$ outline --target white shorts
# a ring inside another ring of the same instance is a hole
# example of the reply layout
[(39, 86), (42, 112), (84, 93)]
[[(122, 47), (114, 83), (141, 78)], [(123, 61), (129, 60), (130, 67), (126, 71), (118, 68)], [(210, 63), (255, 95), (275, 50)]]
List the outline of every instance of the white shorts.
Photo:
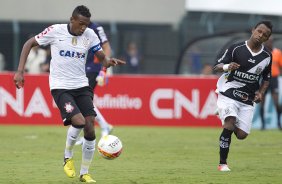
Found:
[(254, 106), (248, 105), (237, 101), (227, 97), (219, 93), (217, 102), (219, 117), (221, 120), (223, 125), (225, 119), (230, 116), (236, 117), (236, 122), (235, 126), (242, 130), (248, 134), (249, 134), (251, 129), (253, 116), (254, 114)]

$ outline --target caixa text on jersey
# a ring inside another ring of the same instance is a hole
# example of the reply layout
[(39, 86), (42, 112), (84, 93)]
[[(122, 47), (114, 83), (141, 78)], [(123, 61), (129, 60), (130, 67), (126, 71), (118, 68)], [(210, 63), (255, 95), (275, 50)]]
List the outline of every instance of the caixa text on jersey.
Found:
[(68, 57), (77, 58), (85, 58), (85, 53), (83, 53), (72, 51), (64, 50), (60, 50), (59, 55), (60, 53), (60, 56)]

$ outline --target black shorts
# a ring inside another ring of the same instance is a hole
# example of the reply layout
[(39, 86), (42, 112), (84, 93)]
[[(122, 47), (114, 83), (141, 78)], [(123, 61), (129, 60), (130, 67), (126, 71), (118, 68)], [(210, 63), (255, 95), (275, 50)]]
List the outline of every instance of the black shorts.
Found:
[(279, 91), (278, 81), (278, 77), (273, 77), (270, 79), (270, 83), (268, 89), (269, 91), (270, 89), (271, 93), (278, 93)]
[(89, 85), (92, 89), (93, 91), (95, 87), (96, 87), (97, 83), (96, 79), (99, 73), (100, 72), (90, 72), (86, 73), (86, 75), (89, 81)]
[(63, 120), (65, 126), (70, 125), (71, 123), (71, 118), (75, 115), (81, 112), (84, 117), (89, 116), (96, 116), (96, 114), (94, 110), (93, 101), (93, 93), (90, 87), (88, 85), (87, 87), (83, 87), (81, 88), (68, 90), (66, 89), (57, 89), (51, 90), (51, 93), (57, 105), (60, 110), (61, 116)]

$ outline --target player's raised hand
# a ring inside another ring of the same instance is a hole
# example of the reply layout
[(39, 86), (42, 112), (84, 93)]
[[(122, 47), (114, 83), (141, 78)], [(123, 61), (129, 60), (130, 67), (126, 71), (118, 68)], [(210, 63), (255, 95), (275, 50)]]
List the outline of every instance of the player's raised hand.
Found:
[(122, 60), (115, 58), (110, 58), (109, 63), (110, 66), (122, 65), (126, 64), (126, 62)]
[(229, 65), (228, 69), (232, 71), (237, 69), (241, 66), (239, 64), (235, 62), (231, 62)]
[(22, 71), (17, 71), (14, 76), (14, 82), (15, 86), (19, 89), (23, 87), (24, 85), (24, 76)]
[(256, 92), (255, 93), (254, 102), (256, 103), (260, 103), (261, 102), (263, 98), (263, 94), (258, 91)]

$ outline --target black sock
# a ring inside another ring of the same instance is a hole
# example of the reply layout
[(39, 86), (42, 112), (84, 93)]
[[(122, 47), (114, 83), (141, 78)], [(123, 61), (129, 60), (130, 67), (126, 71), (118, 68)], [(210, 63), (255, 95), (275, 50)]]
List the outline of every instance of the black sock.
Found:
[(281, 109), (279, 108), (277, 108), (277, 124), (279, 129), (281, 129), (281, 124), (280, 119), (281, 121), (280, 117), (281, 113)]
[[(264, 112), (264, 107), (261, 107), (260, 110), (260, 114), (262, 126), (261, 129), (265, 129), (265, 125)], [(262, 105), (262, 104), (261, 103), (261, 105)]]
[(220, 153), (220, 164), (227, 164), (226, 160), (227, 160), (229, 149), (231, 142), (231, 136), (233, 132), (234, 131), (229, 130), (224, 128), (221, 134), (219, 139)]

